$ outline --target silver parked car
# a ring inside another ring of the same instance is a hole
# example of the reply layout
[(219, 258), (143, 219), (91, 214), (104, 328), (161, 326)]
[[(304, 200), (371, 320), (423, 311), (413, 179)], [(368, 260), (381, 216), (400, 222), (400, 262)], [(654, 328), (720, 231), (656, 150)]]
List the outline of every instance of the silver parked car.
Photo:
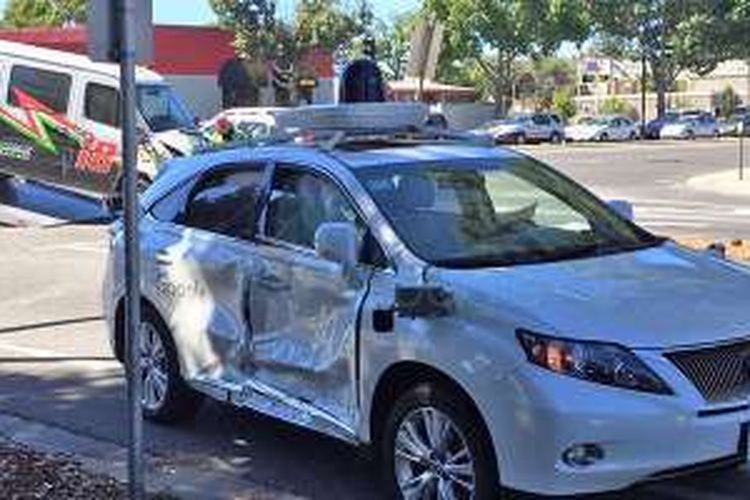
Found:
[[(141, 346), (145, 416), (159, 422), (173, 422), (193, 416), (203, 396), (264, 413), (360, 445), (372, 445), (381, 459), (388, 498), (495, 500), (500, 484), (517, 490), (556, 495), (614, 490), (700, 466), (741, 463), (747, 457), (750, 381), (750, 270), (706, 253), (691, 251), (652, 235), (632, 222), (627, 204), (608, 205), (556, 171), (518, 152), (398, 129), (398, 133), (330, 131), (337, 121), (330, 108), (319, 138), (306, 132), (291, 142), (217, 152), (178, 160), (166, 169), (144, 197), (141, 227), (144, 313)], [(115, 226), (103, 299), (115, 354), (123, 356), (123, 233)], [(351, 112), (349, 122), (360, 129), (364, 120)]]
[(545, 142), (560, 143), (564, 137), (564, 130), (561, 118), (553, 113), (540, 112), (531, 114), (520, 114), (504, 119), (491, 121), (472, 131), (473, 134), (490, 136), (497, 144), (521, 144), (529, 142)]

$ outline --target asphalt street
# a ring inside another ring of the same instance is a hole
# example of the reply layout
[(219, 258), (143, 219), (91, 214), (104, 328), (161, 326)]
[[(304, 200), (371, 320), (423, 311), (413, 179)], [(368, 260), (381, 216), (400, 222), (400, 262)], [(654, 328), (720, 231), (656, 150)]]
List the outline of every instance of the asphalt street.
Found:
[[(0, 225), (0, 231), (0, 412), (20, 416), (103, 441), (120, 444), (126, 443), (125, 400), (122, 370), (111, 357), (101, 316), (100, 288), (107, 243), (100, 205), (95, 202), (32, 184), (15, 182), (0, 184)], [(313, 499), (378, 499), (377, 465), (353, 447), (249, 412), (210, 402), (193, 422), (174, 429), (146, 424), (148, 449), (166, 462), (224, 470), (250, 485)], [(637, 218), (653, 230), (669, 235), (725, 238), (750, 237), (750, 205), (747, 200), (707, 195), (687, 190), (684, 184), (689, 177), (733, 167), (736, 163), (736, 145), (729, 142), (694, 142), (677, 144), (549, 146), (525, 146), (524, 150), (547, 161), (607, 198), (627, 198), (635, 203)], [(654, 484), (605, 498), (614, 499), (740, 500), (750, 497), (750, 472), (744, 468)]]

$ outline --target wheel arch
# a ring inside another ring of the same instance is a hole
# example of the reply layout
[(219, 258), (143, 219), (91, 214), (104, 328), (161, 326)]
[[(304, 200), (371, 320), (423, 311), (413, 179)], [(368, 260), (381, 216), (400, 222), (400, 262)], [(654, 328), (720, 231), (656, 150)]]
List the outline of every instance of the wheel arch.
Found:
[[(124, 364), (125, 358), (125, 297), (121, 297), (118, 302), (115, 311), (114, 347), (114, 353), (117, 360)], [(154, 314), (166, 325), (168, 325), (164, 317), (156, 306), (146, 297), (141, 297), (141, 303), (142, 313), (147, 310)]]
[(447, 387), (468, 404), (481, 426), (484, 434), (490, 441), (490, 447), (494, 453), (495, 466), (498, 464), (497, 449), (493, 441), (493, 437), (487, 425), (487, 421), (482, 414), (479, 406), (460, 382), (450, 375), (436, 368), (417, 361), (400, 361), (388, 367), (381, 375), (375, 387), (371, 400), (369, 416), (369, 436), (371, 444), (379, 441), (390, 407), (404, 392), (417, 385), (426, 382), (438, 383)]

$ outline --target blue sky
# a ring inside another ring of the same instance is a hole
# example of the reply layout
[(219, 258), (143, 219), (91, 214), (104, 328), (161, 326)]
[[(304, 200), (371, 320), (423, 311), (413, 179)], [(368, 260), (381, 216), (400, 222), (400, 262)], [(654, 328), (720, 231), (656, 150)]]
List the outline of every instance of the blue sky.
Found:
[[(166, 24), (202, 24), (213, 23), (215, 19), (207, 0), (153, 0), (155, 22)], [(401, 13), (406, 12), (414, 8), (419, 4), (419, 0), (370, 0), (378, 16), (388, 20)], [(280, 14), (285, 17), (289, 17), (294, 13), (295, 0), (278, 0), (278, 9)], [(0, 0), (0, 11), (4, 8), (8, 0)], [(356, 5), (352, 0), (343, 0), (343, 4)]]

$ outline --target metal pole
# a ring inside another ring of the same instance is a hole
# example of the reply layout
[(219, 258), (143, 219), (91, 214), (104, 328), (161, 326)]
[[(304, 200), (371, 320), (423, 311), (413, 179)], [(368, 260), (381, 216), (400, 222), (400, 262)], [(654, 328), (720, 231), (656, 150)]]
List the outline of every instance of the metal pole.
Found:
[(744, 180), (744, 130), (741, 126), (737, 129), (739, 130), (739, 177), (740, 181)]
[(135, 59), (135, 0), (119, 0), (121, 27), (120, 31), (121, 37), (119, 50), (121, 74), (120, 79), (122, 98), (122, 154), (124, 177), (123, 187), (124, 196), (125, 251), (126, 309), (125, 318), (127, 347), (126, 366), (130, 445), (128, 459), (129, 496), (131, 500), (141, 500), (145, 497), (143, 453), (143, 426), (141, 405), (142, 383), (140, 364), (140, 257), (138, 228), (139, 222), (139, 210), (137, 186), (137, 167)]
[(646, 139), (646, 106), (647, 108), (646, 99), (647, 96), (646, 91), (647, 76), (646, 69), (646, 54), (644, 49), (642, 54), (641, 61), (642, 68), (641, 69), (641, 130), (640, 139), (642, 140)]

